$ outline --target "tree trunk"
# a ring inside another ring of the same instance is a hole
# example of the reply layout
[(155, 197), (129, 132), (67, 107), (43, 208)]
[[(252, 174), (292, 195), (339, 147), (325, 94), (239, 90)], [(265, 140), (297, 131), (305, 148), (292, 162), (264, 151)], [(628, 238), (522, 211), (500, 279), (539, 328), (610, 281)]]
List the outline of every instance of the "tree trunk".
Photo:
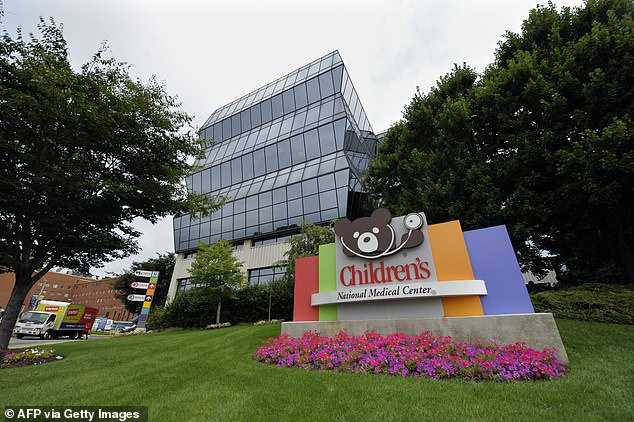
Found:
[(31, 277), (31, 272), (19, 272), (15, 272), (16, 278), (15, 284), (1, 323), (0, 324), (0, 360), (3, 359), (8, 349), (9, 342), (11, 338), (13, 329), (20, 313), (22, 305), (28, 292), (32, 286), (40, 277)]
[(220, 324), (221, 303), (221, 301), (222, 297), (220, 295), (218, 298), (217, 308), (216, 319), (216, 324)]

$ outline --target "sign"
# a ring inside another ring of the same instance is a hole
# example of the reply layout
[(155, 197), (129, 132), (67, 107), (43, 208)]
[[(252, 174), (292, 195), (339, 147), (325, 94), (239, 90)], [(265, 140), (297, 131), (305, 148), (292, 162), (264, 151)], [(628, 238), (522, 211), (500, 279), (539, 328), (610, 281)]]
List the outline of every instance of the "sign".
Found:
[(145, 294), (141, 295), (128, 295), (128, 300), (143, 302), (138, 321), (137, 328), (141, 330), (144, 330), (153, 299), (160, 272), (159, 271), (137, 270), (134, 274), (139, 277), (148, 277), (150, 278), (149, 282), (135, 282), (131, 283), (131, 288), (145, 289)]
[(354, 302), (362, 302), (382, 300), (407, 299), (418, 297), (466, 296), (477, 294), (487, 295), (486, 288), (482, 280), (463, 280), (446, 285), (439, 284), (430, 243), (425, 214), (421, 212), (411, 213), (405, 216), (392, 218), (390, 210), (379, 208), (369, 217), (363, 217), (356, 220), (341, 219), (334, 225), (336, 256), (336, 291), (314, 294), (310, 303), (321, 305)]
[(463, 232), (458, 220), (429, 226), (424, 212), (415, 212), (394, 218), (387, 209), (377, 209), (369, 216), (353, 220), (341, 219), (334, 224), (335, 243), (319, 246), (319, 256), (298, 259), (296, 263), (294, 321), (357, 321), (419, 318), (534, 313), (506, 228), (501, 226)]

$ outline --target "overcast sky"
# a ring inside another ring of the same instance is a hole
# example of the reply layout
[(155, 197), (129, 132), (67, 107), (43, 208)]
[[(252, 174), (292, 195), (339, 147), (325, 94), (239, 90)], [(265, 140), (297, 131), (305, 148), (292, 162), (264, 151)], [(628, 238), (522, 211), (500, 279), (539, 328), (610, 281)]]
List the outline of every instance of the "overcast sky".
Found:
[[(39, 17), (52, 18), (63, 27), (73, 65), (77, 67), (88, 61), (103, 41), (107, 41), (114, 58), (132, 64), (131, 75), (146, 81), (153, 75), (166, 84), (167, 92), (178, 97), (182, 104), (182, 109), (194, 117), (194, 127), (199, 128), (215, 109), (333, 50), (339, 50), (374, 130), (382, 131), (401, 118), (403, 108), (413, 96), (418, 85), (424, 93), (456, 63), (465, 62), (480, 71), (493, 60), (494, 50), (506, 31), (519, 32), (523, 21), (537, 4), (537, 0), (411, 0), (368, 0), (364, 1), (332, 0), (307, 1), (257, 0), (196, 1), (192, 0), (1, 0), (5, 9), (1, 28), (13, 34), (20, 25), (24, 32), (35, 32)], [(92, 270), (94, 274), (121, 273), (134, 261), (140, 261), (174, 249), (171, 217), (155, 225), (139, 221), (136, 225), (143, 235), (138, 241), (143, 251), (140, 255), (108, 264), (104, 268)], [(556, 6), (580, 6), (582, 1), (558, 0)]]

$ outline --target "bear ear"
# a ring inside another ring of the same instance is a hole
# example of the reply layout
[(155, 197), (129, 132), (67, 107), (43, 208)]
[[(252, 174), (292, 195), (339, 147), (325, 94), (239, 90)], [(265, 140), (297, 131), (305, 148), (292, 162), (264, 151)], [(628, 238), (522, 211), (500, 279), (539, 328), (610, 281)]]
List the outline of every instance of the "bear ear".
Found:
[(371, 216), (371, 220), (377, 224), (381, 223), (386, 224), (390, 224), (392, 217), (392, 216), (389, 210), (384, 208), (379, 208), (375, 210), (374, 210)]
[(351, 235), (350, 234), (352, 224), (350, 220), (346, 218), (345, 218), (337, 220), (334, 226), (334, 230), (335, 234), (339, 236), (340, 238), (344, 238)]

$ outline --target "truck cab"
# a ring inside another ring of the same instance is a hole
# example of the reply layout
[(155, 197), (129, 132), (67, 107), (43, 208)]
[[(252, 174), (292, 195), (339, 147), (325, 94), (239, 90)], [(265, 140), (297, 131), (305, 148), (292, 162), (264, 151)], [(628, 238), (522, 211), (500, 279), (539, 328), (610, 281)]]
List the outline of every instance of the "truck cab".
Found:
[(25, 335), (38, 336), (43, 339), (51, 338), (51, 330), (54, 328), (57, 315), (53, 313), (34, 311), (29, 311), (22, 314), (15, 326), (14, 332), (19, 339), (23, 338)]

